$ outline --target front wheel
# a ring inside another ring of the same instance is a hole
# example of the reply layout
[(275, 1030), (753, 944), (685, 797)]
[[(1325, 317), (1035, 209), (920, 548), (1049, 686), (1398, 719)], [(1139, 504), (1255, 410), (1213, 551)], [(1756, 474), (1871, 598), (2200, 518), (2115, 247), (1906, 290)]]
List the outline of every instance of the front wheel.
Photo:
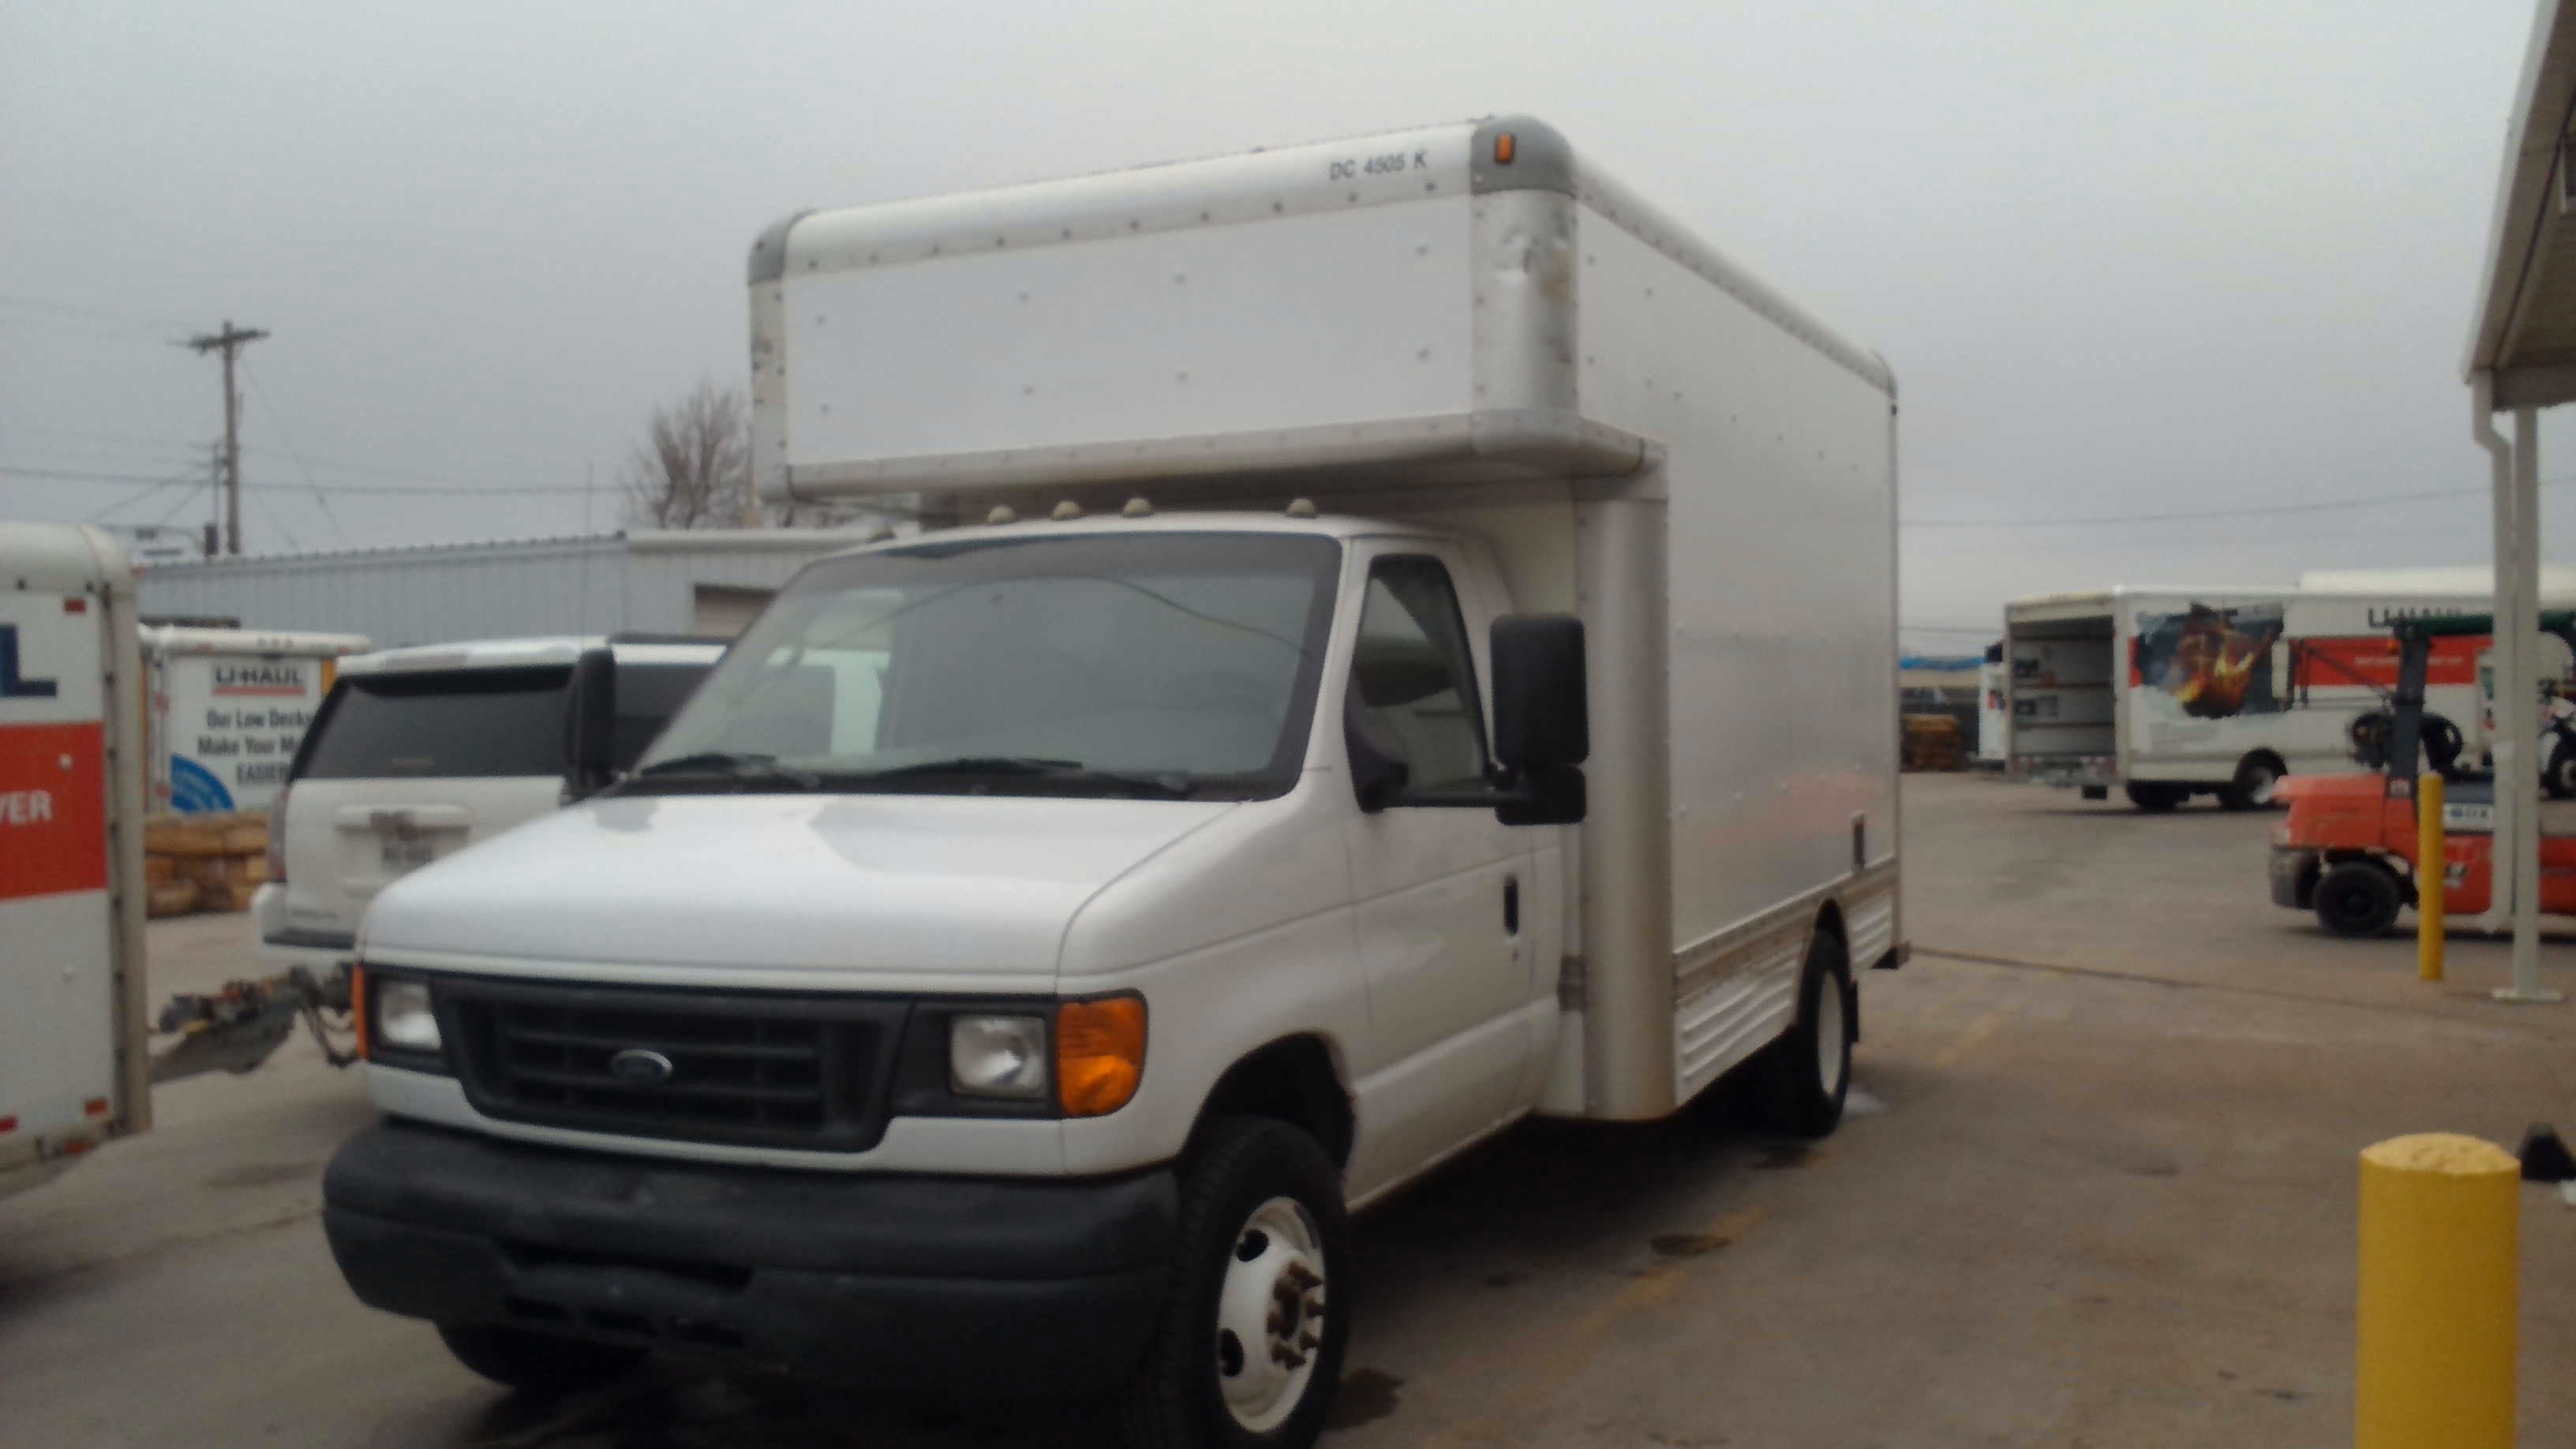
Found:
[(1122, 1397), (1124, 1440), (1135, 1449), (1181, 1449), (1201, 1445), (1301, 1449), (1319, 1438), (1334, 1396), (1349, 1337), (1347, 1223), (1337, 1168), (1312, 1136), (1282, 1121), (1227, 1117), (1208, 1129), (1186, 1173), (1166, 1304), (1143, 1363)]
[(2550, 797), (2558, 799), (2576, 798), (2576, 739), (2562, 734), (2556, 739), (2544, 770), (2542, 785)]
[(2358, 859), (2336, 863), (2325, 870), (2314, 888), (2314, 909), (2322, 925), (2334, 935), (2349, 937), (2370, 937), (2384, 934), (2395, 924), (2404, 903), (2404, 889), (2393, 871), (2376, 860)]
[(1797, 1017), (1789, 1032), (1768, 1049), (1764, 1069), (1765, 1114), (1776, 1129), (1798, 1137), (1817, 1138), (1830, 1134), (1840, 1122), (1847, 1094), (1852, 1040), (1848, 954), (1842, 940), (1830, 930), (1816, 931), (1799, 982)]

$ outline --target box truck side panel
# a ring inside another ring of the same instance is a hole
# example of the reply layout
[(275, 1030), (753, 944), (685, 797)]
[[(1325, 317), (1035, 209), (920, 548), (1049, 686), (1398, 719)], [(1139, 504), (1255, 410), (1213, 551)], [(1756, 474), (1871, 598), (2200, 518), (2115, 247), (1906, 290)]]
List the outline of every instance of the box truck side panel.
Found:
[[(1896, 849), (1896, 699), (1893, 577), (1894, 443), (1885, 373), (1802, 336), (1758, 294), (1732, 290), (1588, 204), (1580, 218), (1580, 391), (1586, 413), (1662, 446), (1664, 627), (1650, 632), (1665, 650), (1669, 946), (1679, 1018), (1674, 1091), (1683, 1098), (1776, 1033), (1793, 1011), (1797, 968), (1823, 892), (1892, 860)], [(1854, 962), (1865, 965), (1894, 944), (1893, 893), (1846, 923)]]

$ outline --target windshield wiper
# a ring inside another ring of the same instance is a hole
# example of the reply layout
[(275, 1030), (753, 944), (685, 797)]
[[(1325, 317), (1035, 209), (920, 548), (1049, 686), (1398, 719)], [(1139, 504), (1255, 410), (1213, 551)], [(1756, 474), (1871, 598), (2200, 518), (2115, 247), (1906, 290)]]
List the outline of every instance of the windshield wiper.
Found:
[(822, 778), (810, 772), (780, 764), (774, 754), (701, 751), (658, 761), (634, 771), (634, 778), (669, 777), (706, 777), (774, 780), (809, 791), (821, 789)]
[(1178, 773), (1143, 773), (1093, 769), (1076, 760), (1025, 756), (961, 756), (917, 762), (875, 770), (834, 773), (834, 784), (863, 784), (939, 775), (952, 775), (1060, 780), (1070, 783), (1095, 782), (1177, 799), (1193, 796), (1197, 786)]

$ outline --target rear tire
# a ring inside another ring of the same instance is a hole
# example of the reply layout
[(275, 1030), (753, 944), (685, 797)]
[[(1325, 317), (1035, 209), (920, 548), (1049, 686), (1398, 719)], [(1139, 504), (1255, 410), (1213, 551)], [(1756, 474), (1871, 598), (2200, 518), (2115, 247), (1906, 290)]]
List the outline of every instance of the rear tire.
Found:
[(1304, 1449), (1320, 1437), (1335, 1394), (1350, 1334), (1348, 1225), (1337, 1168), (1313, 1137), (1290, 1124), (1269, 1118), (1231, 1117), (1213, 1123), (1193, 1153), (1182, 1184), (1179, 1223), (1162, 1318), (1118, 1407), (1124, 1442), (1134, 1449)]
[(2395, 924), (2404, 903), (2404, 888), (2393, 871), (2376, 860), (2358, 859), (2330, 864), (2317, 881), (2313, 896), (2315, 914), (2327, 931), (2339, 936), (2354, 938), (2382, 936)]
[(2125, 786), (2126, 797), (2138, 810), (2148, 813), (2164, 813), (2176, 810), (2188, 797), (2187, 792), (2180, 787), (2150, 782), (2132, 782)]
[(2267, 754), (2256, 753), (2241, 761), (2230, 784), (2219, 791), (2218, 798), (2223, 808), (2233, 811), (2244, 811), (2273, 808), (2278, 784), (2287, 772), (2277, 759)]
[(1766, 1050), (1762, 1069), (1765, 1118), (1774, 1130), (1802, 1138), (1819, 1138), (1833, 1133), (1842, 1116), (1849, 1086), (1853, 1016), (1847, 947), (1835, 932), (1820, 928), (1814, 933), (1799, 982), (1797, 1017), (1790, 1031)]
[(574, 1339), (503, 1325), (441, 1325), (437, 1329), (450, 1353), (467, 1368), (492, 1381), (534, 1397), (555, 1397), (611, 1383), (639, 1367), (647, 1357), (643, 1349)]

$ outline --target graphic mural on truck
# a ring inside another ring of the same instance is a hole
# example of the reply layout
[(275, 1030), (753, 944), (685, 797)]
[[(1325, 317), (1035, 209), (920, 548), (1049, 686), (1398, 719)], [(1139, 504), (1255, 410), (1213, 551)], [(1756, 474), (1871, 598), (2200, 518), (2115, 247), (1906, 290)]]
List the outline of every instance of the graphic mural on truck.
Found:
[(2131, 677), (2132, 686), (2146, 685), (2191, 719), (2225, 719), (2242, 714), (2278, 712), (2283, 706), (2273, 678), (2272, 650), (2284, 630), (2284, 609), (2277, 603), (2225, 608), (2194, 602), (2182, 613), (2141, 613), (2138, 617)]

